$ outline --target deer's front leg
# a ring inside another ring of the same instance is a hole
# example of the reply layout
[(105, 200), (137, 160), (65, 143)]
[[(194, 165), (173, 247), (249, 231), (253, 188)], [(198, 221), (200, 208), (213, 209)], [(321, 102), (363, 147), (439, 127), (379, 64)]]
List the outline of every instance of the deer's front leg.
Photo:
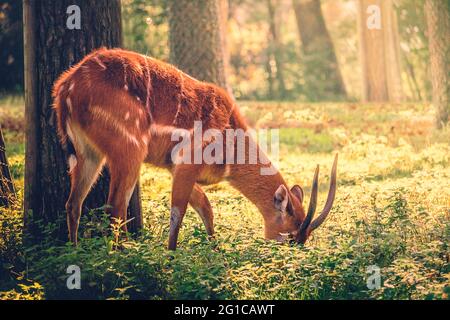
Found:
[(173, 182), (171, 200), (171, 207), (170, 226), (168, 250), (176, 250), (178, 235), (182, 223), (192, 191), (200, 170), (199, 165), (192, 165), (180, 164), (182, 165), (177, 165), (173, 171)]

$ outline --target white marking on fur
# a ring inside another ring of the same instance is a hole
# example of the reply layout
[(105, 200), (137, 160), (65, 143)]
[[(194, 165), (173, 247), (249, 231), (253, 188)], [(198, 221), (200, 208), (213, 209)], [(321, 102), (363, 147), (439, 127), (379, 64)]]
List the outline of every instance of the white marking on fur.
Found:
[(70, 85), (68, 90), (70, 94), (73, 90), (74, 88), (74, 83), (73, 81)]
[(69, 112), (72, 113), (72, 105), (70, 97), (67, 97), (66, 102), (67, 105), (69, 109)]
[(124, 78), (124, 88), (127, 92), (129, 88), (128, 89), (127, 80), (127, 66), (126, 62), (123, 62), (123, 66)]
[(106, 70), (107, 68), (98, 57), (95, 57), (93, 58), (96, 63), (97, 61), (97, 64), (101, 67), (102, 67), (103, 70)]
[(154, 61), (155, 61), (155, 59), (149, 56), (141, 54), (139, 54), (142, 58), (147, 59)]
[(149, 140), (149, 136), (145, 135), (143, 135), (142, 138), (143, 143), (147, 146), (148, 146)]
[(136, 183), (131, 187), (131, 188), (126, 191), (126, 205), (128, 206), (134, 191)]
[[(176, 124), (178, 117), (181, 112), (181, 101), (180, 101), (177, 106), (177, 111), (174, 117), (174, 119), (172, 123), (174, 125)], [(183, 89), (184, 81), (183, 74), (180, 69), (174, 68), (178, 71), (180, 78), (181, 84), (180, 84), (182, 91)]]
[(76, 140), (69, 122), (67, 122), (66, 125), (66, 130), (69, 137), (73, 144)]
[(124, 119), (127, 120), (130, 118), (130, 112), (127, 112), (125, 115)]
[(184, 129), (173, 126), (167, 125), (162, 125), (154, 123), (152, 124), (151, 124), (149, 128), (149, 132), (151, 136), (155, 136), (172, 135), (175, 131), (180, 130), (183, 132), (189, 132), (192, 136), (193, 132), (193, 128), (189, 129)]
[(174, 119), (172, 123), (174, 125), (176, 125), (177, 121), (177, 119), (181, 111), (181, 105), (179, 102), (177, 106), (177, 111), (174, 117)]
[(181, 221), (181, 213), (178, 207), (173, 207), (171, 208), (170, 223), (170, 232), (172, 233), (174, 228), (177, 226), (178, 226)]
[(85, 148), (86, 150), (85, 144), (87, 144), (86, 140), (83, 136), (83, 133), (76, 126), (72, 126), (69, 121), (66, 124), (66, 130), (70, 140), (73, 144), (75, 147), (76, 151), (80, 153), (81, 154), (85, 154)]
[(146, 103), (146, 109), (148, 110), (150, 117), (150, 121), (153, 122), (153, 119), (149, 105), (150, 105), (150, 96), (151, 80), (151, 76), (148, 63), (148, 57), (146, 57), (144, 56), (146, 67), (148, 80), (147, 78), (147, 88)]
[(138, 140), (135, 135), (129, 133), (128, 128), (126, 127), (113, 116), (100, 107), (96, 106), (92, 106), (90, 110), (93, 114), (94, 118), (97, 118), (98, 120), (110, 125), (120, 134), (124, 136), (131, 142), (137, 146), (139, 146), (140, 145)]
[(83, 65), (82, 67), (81, 65), (81, 69), (84, 77), (88, 83), (88, 86), (91, 87), (91, 83), (90, 74), (89, 75), (90, 70), (88, 66), (87, 65)]
[(190, 74), (183, 73), (183, 75), (194, 81), (199, 82), (201, 81), (197, 79), (189, 75)]
[(93, 184), (92, 182), (96, 181), (103, 167), (105, 162), (105, 158), (100, 159), (94, 158), (86, 158), (83, 165), (82, 178), (83, 176), (84, 181), (90, 181), (87, 183), (91, 184), (92, 183), (91, 187), (92, 189)]
[(186, 73), (185, 73), (181, 70), (175, 67), (174, 67), (179, 73), (183, 81), (185, 76), (186, 77), (196, 82), (201, 82), (201, 81), (193, 77)]
[(75, 155), (71, 154), (68, 159), (69, 173), (72, 173), (73, 170), (77, 164), (77, 159)]

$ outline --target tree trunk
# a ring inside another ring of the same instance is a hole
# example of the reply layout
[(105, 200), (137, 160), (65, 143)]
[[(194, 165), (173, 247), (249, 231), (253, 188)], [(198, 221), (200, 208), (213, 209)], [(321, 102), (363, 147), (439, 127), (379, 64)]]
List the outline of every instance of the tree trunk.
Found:
[(219, 0), (219, 9), (221, 30), (222, 36), (221, 36), (223, 56), (225, 75), (225, 79), (228, 79), (230, 72), (230, 54), (227, 34), (228, 30), (229, 8), (229, 0)]
[(2, 0), (0, 3), (0, 73), (0, 88), (5, 91), (23, 91), (23, 54), (22, 37), (23, 33), (22, 14), (22, 2), (17, 0)]
[[(403, 95), (401, 79), (400, 56), (398, 28), (398, 23), (392, 0), (359, 0), (359, 23), (360, 45), (363, 79), (363, 100), (367, 102), (385, 102), (389, 101), (398, 102), (402, 101)], [(374, 24), (378, 24), (378, 27), (374, 27)]]
[(0, 125), (0, 207), (10, 207), (14, 201), (16, 197), (15, 192), (13, 181), (9, 169), (6, 153), (5, 143), (1, 127)]
[[(25, 182), (25, 223), (30, 233), (38, 237), (39, 233), (34, 222), (41, 221), (46, 224), (60, 222), (58, 235), (62, 238), (67, 236), (67, 229), (65, 225), (65, 205), (70, 189), (66, 156), (58, 140), (56, 128), (55, 114), (52, 109), (51, 89), (54, 82), (60, 74), (76, 63), (93, 50), (100, 47), (119, 47), (122, 41), (120, 0), (66, 0), (58, 1), (44, 0), (38, 1), (24, 0), (25, 82), (26, 122), (26, 159)], [(102, 176), (91, 191), (84, 204), (84, 209), (98, 208), (106, 204), (109, 180), (106, 169)], [(67, 8), (72, 5), (78, 5), (81, 11), (81, 30), (66, 28)], [(137, 190), (135, 190), (132, 210), (132, 216), (136, 216), (140, 219), (141, 215), (136, 205)], [(135, 225), (129, 227), (135, 231), (141, 223), (135, 221)]]
[[(276, 20), (276, 13), (278, 2), (277, 0), (267, 0), (267, 6), (269, 15), (269, 68), (273, 69), (272, 68), (272, 62), (273, 60), (276, 71), (271, 73), (275, 73), (278, 85), (277, 92), (274, 98), (281, 99), (286, 96), (286, 89), (284, 76), (283, 61), (281, 54), (282, 50)], [(268, 77), (271, 77), (270, 73)]]
[(223, 34), (218, 0), (168, 0), (169, 26), (169, 37), (171, 62), (178, 66), (181, 70), (202, 81), (211, 82), (229, 90), (226, 77), (225, 68), (225, 56), (223, 48)]
[(304, 60), (304, 70), (306, 89), (313, 100), (326, 100), (337, 99), (342, 100), (347, 98), (346, 90), (335, 52), (334, 45), (326, 26), (321, 7), (320, 0), (293, 0), (293, 4), (297, 22), (300, 39), (302, 46), (302, 52)]
[(387, 69), (388, 91), (390, 101), (395, 102), (401, 102), (404, 98), (402, 85), (401, 70), (400, 43), (400, 39), (398, 27), (398, 20), (394, 5), (394, 0), (383, 0), (382, 5), (382, 12), (384, 12), (383, 19), (385, 25), (384, 32), (384, 41), (386, 45), (385, 47), (386, 65)]
[(438, 128), (443, 128), (449, 122), (450, 112), (450, 68), (449, 64), (450, 60), (450, 1), (446, 0), (426, 0), (425, 5), (425, 9), (428, 26), (429, 47), (430, 55), (431, 69), (433, 92), (433, 100), (436, 110), (436, 124)]

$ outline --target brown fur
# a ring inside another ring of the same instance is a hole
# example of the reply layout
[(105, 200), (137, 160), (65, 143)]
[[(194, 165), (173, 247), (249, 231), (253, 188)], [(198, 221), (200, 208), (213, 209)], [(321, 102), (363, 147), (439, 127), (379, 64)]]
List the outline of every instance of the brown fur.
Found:
[[(271, 239), (279, 239), (281, 233), (295, 232), (305, 217), (299, 196), (287, 188), (284, 180), (278, 172), (271, 176), (262, 176), (260, 172), (261, 164), (228, 165), (172, 165), (169, 154), (176, 143), (170, 140), (172, 128), (192, 129), (194, 121), (201, 121), (204, 130), (214, 128), (222, 132), (227, 128), (247, 130), (247, 125), (235, 104), (224, 90), (212, 84), (202, 82), (192, 78), (171, 65), (136, 53), (119, 49), (108, 50), (101, 49), (86, 56), (83, 60), (59, 77), (53, 88), (54, 106), (57, 115), (59, 136), (63, 144), (73, 143), (76, 153), (71, 164), (71, 192), (67, 204), (69, 238), (76, 243), (78, 226), (82, 203), (102, 167), (106, 163), (111, 175), (110, 193), (108, 199), (113, 217), (125, 219), (130, 193), (136, 182), (141, 164), (145, 161), (171, 170), (173, 177), (171, 225), (169, 247), (175, 250), (178, 233), (188, 202), (198, 211), (204, 221), (209, 235), (213, 235), (213, 219), (211, 205), (198, 183), (215, 183), (225, 178), (255, 204), (263, 215), (265, 222), (265, 237)], [(275, 209), (273, 197), (281, 185), (288, 191), (283, 196), (289, 201), (286, 213)]]

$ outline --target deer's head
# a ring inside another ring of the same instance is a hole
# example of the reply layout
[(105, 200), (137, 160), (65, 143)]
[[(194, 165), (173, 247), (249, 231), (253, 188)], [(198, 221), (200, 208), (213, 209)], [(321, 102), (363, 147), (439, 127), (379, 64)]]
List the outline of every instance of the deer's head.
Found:
[(297, 243), (304, 244), (312, 232), (320, 226), (327, 218), (332, 208), (335, 197), (336, 189), (336, 180), (338, 155), (336, 155), (331, 172), (330, 182), (330, 186), (326, 203), (323, 210), (317, 218), (313, 220), (316, 209), (318, 190), (318, 186), (319, 166), (317, 166), (314, 177), (312, 186), (310, 199), (307, 213), (305, 213), (303, 206), (304, 193), (301, 187), (297, 185), (288, 190), (283, 184), (278, 188), (274, 195), (274, 203), (275, 209), (279, 212), (278, 219), (278, 227), (273, 228), (269, 237), (280, 241), (284, 241), (288, 239)]

